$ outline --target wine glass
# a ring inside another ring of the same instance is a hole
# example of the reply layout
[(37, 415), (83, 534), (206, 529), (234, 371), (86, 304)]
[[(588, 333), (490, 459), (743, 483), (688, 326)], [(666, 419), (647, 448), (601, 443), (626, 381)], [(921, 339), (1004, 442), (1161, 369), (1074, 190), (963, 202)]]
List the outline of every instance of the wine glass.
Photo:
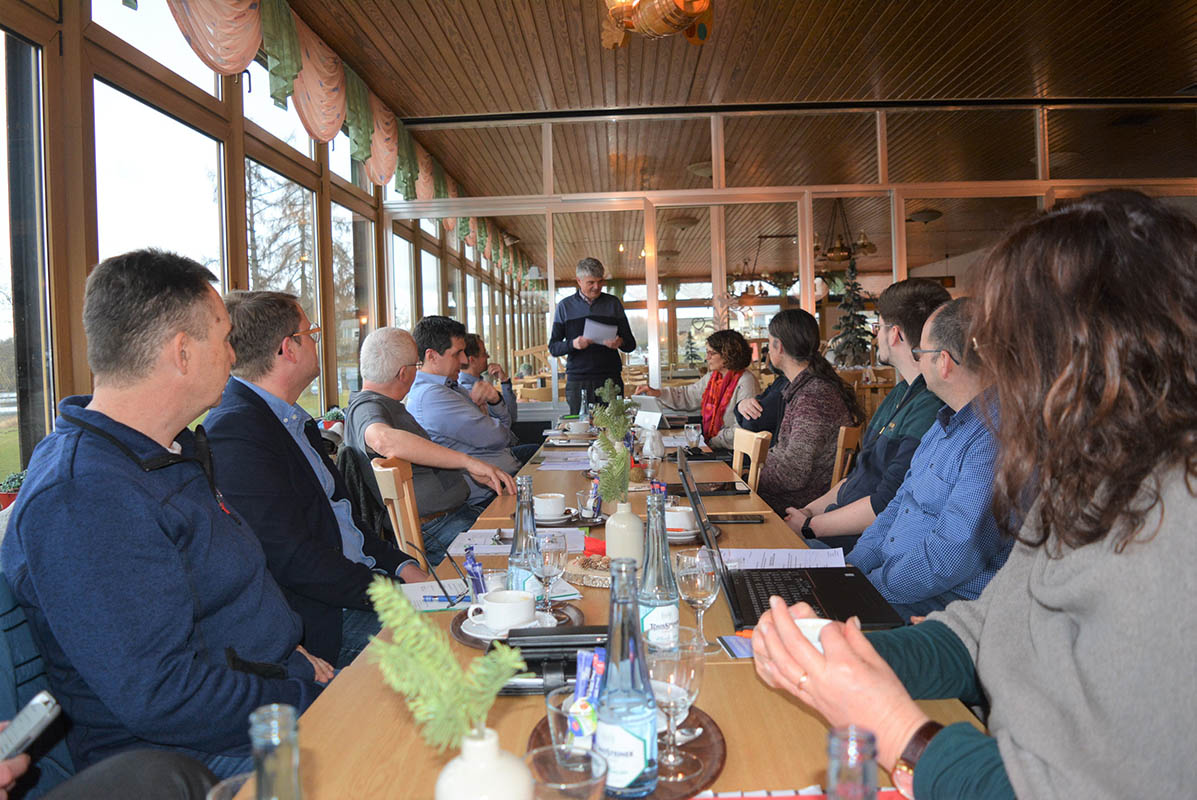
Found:
[(658, 757), (658, 779), (662, 781), (680, 781), (692, 777), (702, 769), (702, 760), (692, 754), (681, 751), (676, 743), (676, 725), (688, 711), (699, 690), (705, 664), (705, 640), (695, 628), (680, 627), (678, 645), (658, 648), (650, 644), (646, 651), (648, 669), (656, 704), (668, 719), (668, 733), (665, 739), (665, 747)]
[(654, 458), (663, 459), (665, 455), (665, 448), (663, 439), (658, 431), (654, 429), (646, 431), (642, 453), (643, 458)]
[(684, 425), (684, 432), (685, 440), (689, 448), (697, 448), (702, 438), (701, 427), (697, 424), (692, 423)]
[(698, 634), (704, 640), (705, 653), (712, 654), (721, 652), (720, 645), (706, 641), (703, 623), (704, 612), (713, 604), (719, 593), (720, 585), (714, 555), (706, 548), (684, 548), (675, 552), (675, 579), (680, 595), (695, 612)]
[(552, 613), (553, 609), (549, 594), (550, 586), (563, 573), (567, 560), (567, 548), (565, 534), (559, 530), (543, 530), (536, 533), (535, 537), (536, 553), (534, 557), (533, 572), (543, 587), (543, 605), (538, 604), (537, 610)]

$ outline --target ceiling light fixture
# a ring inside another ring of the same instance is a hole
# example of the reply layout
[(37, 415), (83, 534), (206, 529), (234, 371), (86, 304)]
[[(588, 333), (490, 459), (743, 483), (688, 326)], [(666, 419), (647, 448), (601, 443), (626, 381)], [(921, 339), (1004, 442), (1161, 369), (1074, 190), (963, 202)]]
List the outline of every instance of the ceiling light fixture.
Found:
[(688, 40), (695, 44), (702, 44), (709, 35), (710, 23), (709, 13), (711, 0), (606, 0), (607, 14), (603, 21), (602, 44), (609, 49), (615, 49), (626, 44), (626, 35), (630, 32), (649, 38), (663, 38), (685, 32)]
[[(866, 233), (862, 229), (854, 242), (851, 238), (851, 228), (842, 198), (837, 197), (834, 201), (826, 232), (822, 240), (816, 235), (814, 245), (816, 260), (837, 263), (848, 261), (857, 256), (872, 255), (878, 251), (876, 245), (869, 240)], [(824, 248), (824, 242), (831, 243)]]
[(618, 252), (622, 253), (625, 252), (625, 247), (624, 243), (620, 242), (618, 245)]

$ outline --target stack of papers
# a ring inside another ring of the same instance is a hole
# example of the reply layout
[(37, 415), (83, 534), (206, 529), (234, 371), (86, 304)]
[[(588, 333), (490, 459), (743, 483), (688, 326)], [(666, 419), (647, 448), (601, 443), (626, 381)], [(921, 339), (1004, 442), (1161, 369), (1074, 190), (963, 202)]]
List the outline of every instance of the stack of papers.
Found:
[[(684, 434), (677, 434), (663, 435), (662, 440), (665, 447), (670, 448), (689, 447)], [(701, 437), (698, 447), (705, 446), (705, 439)]]
[[(508, 556), (511, 546), (511, 539), (501, 540), (500, 530), (504, 530), (507, 536), (511, 535), (511, 529), (479, 529), (466, 530), (458, 535), (448, 548), (448, 552), (455, 557), (464, 556), (466, 547), (473, 544), (475, 556)], [(565, 535), (568, 553), (583, 553), (585, 534), (580, 528), (556, 528)]]
[(537, 467), (538, 471), (575, 471), (589, 469), (589, 457), (586, 449), (573, 451), (544, 453), (542, 463)]

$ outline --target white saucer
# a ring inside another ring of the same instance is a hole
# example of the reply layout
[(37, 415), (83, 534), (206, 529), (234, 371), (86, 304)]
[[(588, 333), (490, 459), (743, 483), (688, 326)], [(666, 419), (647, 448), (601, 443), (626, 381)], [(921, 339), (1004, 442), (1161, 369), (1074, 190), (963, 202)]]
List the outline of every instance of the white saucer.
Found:
[[(667, 532), (667, 541), (671, 544), (682, 544), (696, 542), (700, 540), (700, 529), (696, 528), (695, 529), (684, 531)], [(716, 526), (712, 526), (716, 539), (721, 533), (720, 529)]]
[[(511, 629), (493, 630), (481, 622), (467, 617), (462, 622), (461, 626), (462, 632), (479, 639), (486, 640), (506, 637)], [(534, 622), (519, 626), (519, 628), (531, 628), (536, 627), (541, 628), (556, 627), (559, 623), (553, 614), (546, 612), (536, 612)]]
[(534, 517), (534, 521), (539, 524), (558, 524), (563, 523), (573, 518), (577, 512), (577, 508), (567, 507), (564, 515), (549, 517)]

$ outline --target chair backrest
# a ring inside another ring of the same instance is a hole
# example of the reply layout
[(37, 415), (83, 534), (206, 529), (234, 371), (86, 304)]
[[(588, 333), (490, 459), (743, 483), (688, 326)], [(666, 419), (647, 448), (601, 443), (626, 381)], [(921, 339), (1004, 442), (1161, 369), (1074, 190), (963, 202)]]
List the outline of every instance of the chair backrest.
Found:
[(831, 482), (832, 487), (839, 482), (850, 472), (860, 448), (863, 425), (852, 427), (841, 426), (838, 435), (836, 454)]
[[(26, 615), (13, 594), (6, 578), (0, 573), (0, 719), (11, 719), (38, 692), (49, 687), (43, 660), (37, 648)], [(35, 764), (18, 782), (12, 797), (35, 798), (41, 797), (74, 774), (74, 766), (68, 750), (64, 733), (67, 723), (61, 715), (28, 750)]]
[(736, 428), (733, 441), (733, 455), (732, 468), (737, 476), (742, 476), (743, 462), (746, 454), (749, 460), (749, 470), (746, 481), (750, 489), (755, 492), (758, 484), (760, 471), (764, 465), (773, 434), (767, 431), (752, 432), (742, 428)]
[(527, 401), (540, 401), (547, 402), (552, 400), (552, 389), (548, 387), (542, 388), (537, 388), (529, 387), (523, 389), (520, 393), (520, 398)]
[(416, 501), (411, 463), (401, 458), (373, 458), (371, 463), (381, 496), (388, 513), (398, 547), (414, 556), (426, 572), (431, 568), (424, 553), (424, 543)]

